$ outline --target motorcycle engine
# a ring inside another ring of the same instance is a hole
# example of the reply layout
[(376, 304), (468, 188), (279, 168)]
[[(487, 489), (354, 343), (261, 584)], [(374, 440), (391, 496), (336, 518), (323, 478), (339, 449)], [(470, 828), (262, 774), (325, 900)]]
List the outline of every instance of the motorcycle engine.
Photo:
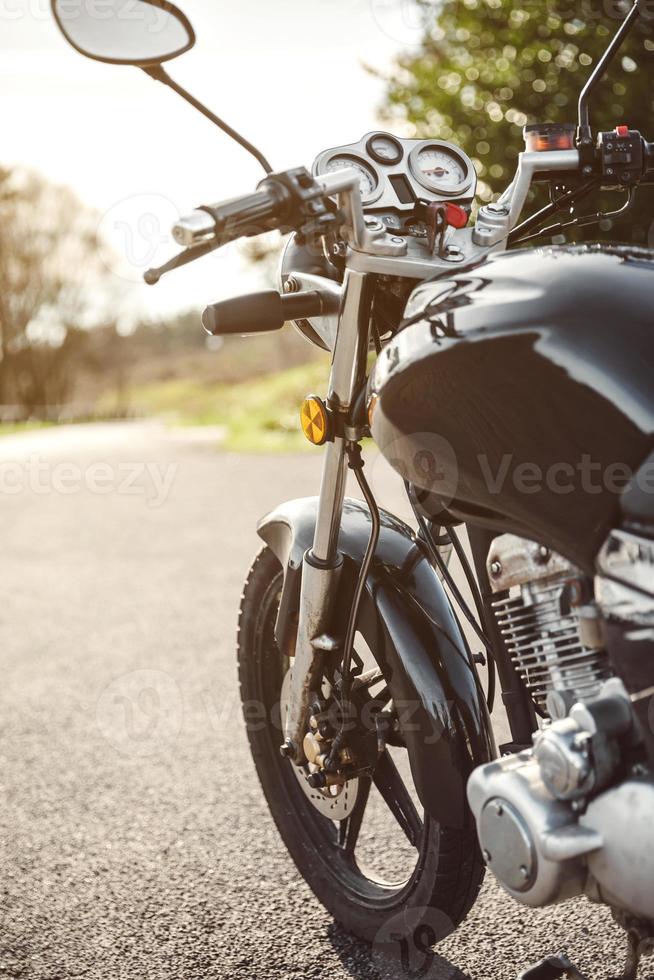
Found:
[(474, 770), (467, 787), (485, 861), (506, 889), (519, 901), (532, 906), (544, 906), (584, 893), (594, 900), (605, 902), (622, 914), (644, 920), (654, 920), (654, 850), (651, 845), (651, 815), (654, 811), (654, 779), (646, 767), (634, 764), (642, 740), (627, 690), (613, 672), (603, 645), (603, 615), (594, 598), (592, 582), (563, 557), (534, 542), (506, 534), (493, 542), (487, 563), (489, 578), (497, 598), (493, 605), (500, 631), (513, 661), (543, 719), (529, 750), (509, 755)]
[(489, 577), (495, 592), (503, 594), (494, 604), (498, 625), (511, 656), (535, 703), (555, 718), (564, 717), (575, 702), (596, 696), (604, 679), (610, 675), (603, 649), (599, 616), (587, 583), (582, 574), (561, 557), (544, 546), (510, 535), (504, 535), (495, 541), (488, 560)]

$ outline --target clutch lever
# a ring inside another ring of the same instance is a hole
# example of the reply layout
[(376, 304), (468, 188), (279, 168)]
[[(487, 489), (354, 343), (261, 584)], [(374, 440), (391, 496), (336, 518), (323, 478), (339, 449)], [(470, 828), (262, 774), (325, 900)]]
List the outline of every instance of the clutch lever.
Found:
[(145, 281), (148, 285), (153, 285), (159, 282), (160, 278), (167, 273), (185, 265), (208, 254), (218, 248), (222, 243), (218, 240), (214, 239), (207, 242), (187, 248), (173, 257), (161, 266), (149, 269), (144, 272), (143, 277)]

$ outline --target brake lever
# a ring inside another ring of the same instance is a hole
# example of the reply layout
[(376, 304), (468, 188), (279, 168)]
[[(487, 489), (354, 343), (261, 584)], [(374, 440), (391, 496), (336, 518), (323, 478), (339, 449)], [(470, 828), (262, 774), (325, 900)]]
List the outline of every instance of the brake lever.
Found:
[(159, 282), (160, 278), (167, 273), (185, 265), (208, 254), (222, 245), (220, 241), (214, 239), (196, 246), (192, 246), (174, 256), (161, 266), (149, 269), (144, 272), (143, 277), (145, 281), (148, 285), (153, 285)]

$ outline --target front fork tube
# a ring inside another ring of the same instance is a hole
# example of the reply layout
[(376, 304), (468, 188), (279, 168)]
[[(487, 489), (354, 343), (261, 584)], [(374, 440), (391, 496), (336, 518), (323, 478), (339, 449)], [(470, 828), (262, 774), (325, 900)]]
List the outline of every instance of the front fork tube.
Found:
[[(346, 477), (345, 442), (343, 437), (337, 436), (326, 445), (313, 546), (304, 556), (301, 581), (299, 616), (295, 656), (291, 666), (289, 693), (284, 722), (285, 741), (281, 751), (298, 764), (304, 762), (303, 741), (312, 692), (319, 689), (325, 655), (338, 651), (338, 640), (328, 633), (342, 565), (342, 557), (338, 552), (338, 537), (341, 523)], [(331, 410), (344, 416), (349, 410), (358, 388), (365, 375), (365, 362), (368, 348), (371, 290), (370, 277), (348, 270), (345, 277), (343, 299), (329, 382), (329, 402)]]
[(291, 667), (291, 675), (284, 727), (285, 740), (283, 752), (299, 764), (305, 759), (302, 747), (311, 692), (319, 688), (325, 654), (332, 651), (333, 641), (327, 634), (343, 560), (336, 550), (343, 504), (345, 477), (344, 444), (341, 438), (326, 446), (313, 548), (304, 554), (302, 569), (298, 629), (295, 654)]

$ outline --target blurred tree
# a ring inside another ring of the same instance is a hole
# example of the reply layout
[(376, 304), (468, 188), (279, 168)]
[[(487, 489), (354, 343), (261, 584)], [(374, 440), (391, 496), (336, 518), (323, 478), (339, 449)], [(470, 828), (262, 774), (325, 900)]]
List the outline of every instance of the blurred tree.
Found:
[[(390, 120), (408, 120), (418, 137), (434, 136), (460, 144), (473, 157), (480, 178), (479, 197), (486, 201), (505, 188), (515, 170), (517, 155), (523, 148), (522, 127), (529, 122), (576, 122), (578, 94), (631, 4), (617, 0), (525, 0), (518, 4), (510, 0), (415, 0), (424, 22), (424, 37), (419, 47), (400, 56), (388, 80), (386, 116)], [(609, 129), (623, 122), (654, 138), (654, 4), (644, 4), (640, 21), (614, 61), (591, 103), (591, 122), (596, 128)], [(636, 237), (644, 238), (643, 227)]]
[(46, 415), (50, 406), (61, 404), (70, 393), (72, 353), (80, 345), (79, 327), (92, 325), (94, 304), (93, 285), (107, 271), (102, 266), (96, 216), (79, 202), (70, 190), (52, 185), (29, 171), (0, 169), (0, 406), (14, 406), (17, 416)]
[[(287, 242), (287, 238), (281, 236), (277, 231), (260, 236), (246, 239), (240, 245), (241, 253), (249, 264), (256, 270), (262, 281), (262, 286), (269, 288), (278, 288), (278, 271), (283, 250)], [(282, 358), (282, 363), (290, 366), (297, 361), (299, 349), (297, 342), (298, 334), (294, 327), (288, 322), (277, 336), (277, 346)], [(307, 347), (306, 352), (306, 361), (312, 360), (311, 348)], [(279, 370), (272, 361), (268, 372)]]
[(277, 269), (281, 252), (283, 247), (283, 241), (279, 233), (274, 232), (243, 240), (240, 245), (241, 254), (249, 264), (256, 268), (259, 274), (268, 286), (273, 287), (277, 284)]

